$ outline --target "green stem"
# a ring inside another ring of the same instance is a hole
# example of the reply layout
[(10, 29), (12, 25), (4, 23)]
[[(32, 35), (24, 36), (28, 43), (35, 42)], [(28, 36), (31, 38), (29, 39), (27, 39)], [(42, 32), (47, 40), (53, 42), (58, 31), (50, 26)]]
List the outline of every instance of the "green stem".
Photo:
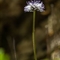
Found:
[(36, 12), (34, 10), (33, 15), (33, 32), (32, 36), (33, 40), (33, 45), (34, 55), (34, 59), (37, 60), (36, 48), (35, 43), (35, 14)]

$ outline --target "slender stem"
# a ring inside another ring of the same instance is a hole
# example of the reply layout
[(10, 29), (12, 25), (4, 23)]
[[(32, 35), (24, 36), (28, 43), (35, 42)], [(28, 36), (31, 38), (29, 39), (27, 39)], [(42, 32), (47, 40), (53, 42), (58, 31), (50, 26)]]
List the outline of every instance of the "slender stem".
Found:
[(36, 48), (35, 43), (35, 14), (36, 12), (34, 10), (33, 15), (33, 35), (32, 33), (33, 45), (34, 55), (34, 59), (37, 60)]
[(15, 46), (15, 40), (13, 38), (13, 44), (14, 52), (14, 56), (15, 60), (17, 60), (17, 58)]

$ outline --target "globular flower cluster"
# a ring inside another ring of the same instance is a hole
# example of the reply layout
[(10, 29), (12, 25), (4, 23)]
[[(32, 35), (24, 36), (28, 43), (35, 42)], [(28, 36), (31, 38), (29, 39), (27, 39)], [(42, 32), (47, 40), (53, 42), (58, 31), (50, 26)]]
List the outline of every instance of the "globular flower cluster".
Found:
[(27, 4), (28, 5), (24, 7), (24, 11), (27, 12), (33, 12), (35, 10), (42, 12), (44, 11), (44, 6), (43, 2), (39, 1), (28, 1)]

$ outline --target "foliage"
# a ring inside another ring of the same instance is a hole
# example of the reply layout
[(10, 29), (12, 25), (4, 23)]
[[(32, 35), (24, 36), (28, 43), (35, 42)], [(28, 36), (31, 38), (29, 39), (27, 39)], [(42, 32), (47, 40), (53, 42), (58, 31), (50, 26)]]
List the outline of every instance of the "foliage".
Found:
[(0, 48), (0, 60), (10, 60), (10, 57), (7, 53), (6, 55), (4, 49)]

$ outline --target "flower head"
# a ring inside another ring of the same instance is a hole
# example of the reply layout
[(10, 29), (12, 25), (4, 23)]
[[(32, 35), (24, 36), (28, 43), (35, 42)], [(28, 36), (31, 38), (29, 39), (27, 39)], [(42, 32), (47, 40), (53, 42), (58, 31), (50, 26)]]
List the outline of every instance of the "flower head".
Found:
[(39, 1), (28, 1), (27, 4), (28, 5), (24, 7), (24, 11), (27, 12), (33, 12), (35, 10), (42, 12), (44, 11), (44, 6), (43, 2)]

